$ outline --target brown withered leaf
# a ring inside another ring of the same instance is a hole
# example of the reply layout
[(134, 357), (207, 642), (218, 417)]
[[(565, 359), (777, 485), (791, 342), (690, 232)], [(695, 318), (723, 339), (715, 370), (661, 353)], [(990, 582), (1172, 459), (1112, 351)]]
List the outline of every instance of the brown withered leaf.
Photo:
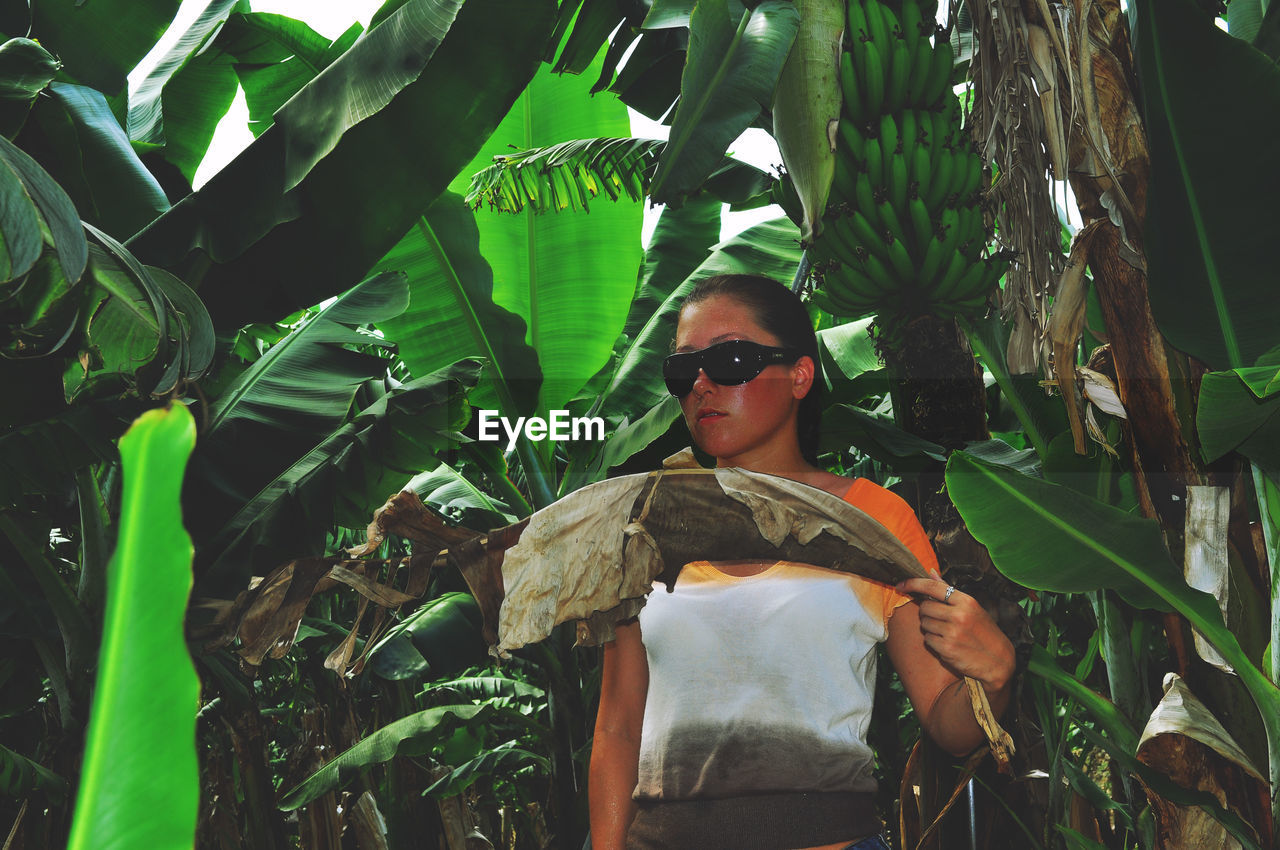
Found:
[(294, 560), (277, 569), (254, 588), (241, 594), (241, 599), (247, 600), (247, 605), (233, 632), (242, 642), (239, 654), (246, 663), (256, 666), (270, 653), (274, 657), (281, 657), (293, 643), (302, 617), (318, 583), (330, 570), (330, 561), (320, 558)]
[[(1226, 808), (1238, 814), (1247, 823), (1257, 825), (1269, 822), (1268, 786), (1261, 774), (1218, 720), (1191, 692), (1180, 677), (1170, 672), (1165, 678), (1165, 695), (1147, 723), (1140, 740), (1137, 756), (1140, 761), (1164, 773), (1180, 786), (1210, 793)], [(1199, 808), (1182, 806), (1165, 799), (1150, 788), (1145, 789), (1155, 815), (1161, 847), (1233, 848), (1241, 846), (1212, 815)], [(1260, 836), (1262, 846), (1270, 846), (1269, 836)]]
[(415, 492), (404, 490), (392, 496), (378, 509), (366, 530), (367, 538), (366, 543), (347, 551), (354, 557), (363, 557), (375, 551), (389, 532), (406, 538), (437, 552), (447, 547), (478, 536), (482, 533), (462, 527), (450, 526), (441, 518), (427, 509)]
[(846, 571), (885, 583), (928, 575), (911, 552), (883, 525), (839, 497), (789, 479), (736, 469), (675, 469), (620, 477), (588, 486), (531, 516), (517, 543), (505, 555), (501, 572), (505, 595), (499, 615), (497, 654), (504, 655), (515, 648), (544, 639), (555, 625), (572, 620), (579, 621), (579, 642), (593, 644), (611, 640), (614, 623), (633, 615), (657, 579), (672, 588), (683, 565), (694, 560), (788, 560)]

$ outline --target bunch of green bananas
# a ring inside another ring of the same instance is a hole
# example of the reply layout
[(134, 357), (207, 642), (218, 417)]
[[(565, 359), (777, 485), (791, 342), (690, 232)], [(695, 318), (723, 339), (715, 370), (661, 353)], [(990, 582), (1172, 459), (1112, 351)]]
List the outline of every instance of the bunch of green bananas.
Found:
[(980, 313), (1006, 265), (983, 257), (989, 238), (978, 199), (983, 163), (961, 131), (961, 108), (950, 84), (953, 61), (950, 46), (935, 35), (936, 0), (848, 0), (846, 32), (839, 65), (843, 104), (836, 147), (834, 175), (822, 232), (809, 249), (820, 284), (813, 301), (836, 316), (859, 316), (874, 313), (905, 318), (926, 313), (944, 317)]

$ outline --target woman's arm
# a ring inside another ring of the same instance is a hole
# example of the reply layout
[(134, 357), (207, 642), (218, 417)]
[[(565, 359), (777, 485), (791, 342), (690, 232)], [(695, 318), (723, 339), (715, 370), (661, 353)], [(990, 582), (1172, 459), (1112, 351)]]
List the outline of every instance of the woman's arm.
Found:
[(647, 660), (638, 622), (633, 621), (627, 624), (617, 624), (615, 641), (605, 644), (600, 699), (595, 727), (588, 780), (590, 824), (593, 850), (624, 850), (627, 829), (636, 813), (632, 795), (637, 783), (640, 738), (648, 684)]
[(1009, 702), (1016, 661), (1013, 646), (978, 602), (972, 597), (957, 590), (943, 603), (948, 584), (932, 579), (910, 579), (898, 585), (899, 590), (921, 598), (900, 607), (889, 620), (888, 652), (923, 728), (937, 744), (954, 755), (964, 755), (986, 741), (976, 721), (962, 676), (972, 677), (982, 685), (997, 716), (1003, 713)]

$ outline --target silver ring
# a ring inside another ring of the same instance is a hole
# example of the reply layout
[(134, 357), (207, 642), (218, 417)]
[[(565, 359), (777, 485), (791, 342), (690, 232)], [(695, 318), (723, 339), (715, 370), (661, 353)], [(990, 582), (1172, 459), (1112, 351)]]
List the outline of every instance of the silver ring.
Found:
[(942, 600), (940, 600), (944, 603), (948, 603), (950, 597), (955, 591), (955, 587), (949, 585), (946, 591)]

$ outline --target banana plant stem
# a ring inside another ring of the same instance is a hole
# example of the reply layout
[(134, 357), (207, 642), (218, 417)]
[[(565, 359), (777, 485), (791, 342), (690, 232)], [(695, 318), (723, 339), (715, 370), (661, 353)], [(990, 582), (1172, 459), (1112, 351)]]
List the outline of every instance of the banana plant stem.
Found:
[(1047, 441), (1018, 392), (1002, 357), (989, 346), (986, 341), (964, 317), (958, 317), (957, 322), (969, 341), (974, 351), (992, 374), (1001, 390), (1004, 400), (1010, 405), (1041, 460), (1047, 456)]

